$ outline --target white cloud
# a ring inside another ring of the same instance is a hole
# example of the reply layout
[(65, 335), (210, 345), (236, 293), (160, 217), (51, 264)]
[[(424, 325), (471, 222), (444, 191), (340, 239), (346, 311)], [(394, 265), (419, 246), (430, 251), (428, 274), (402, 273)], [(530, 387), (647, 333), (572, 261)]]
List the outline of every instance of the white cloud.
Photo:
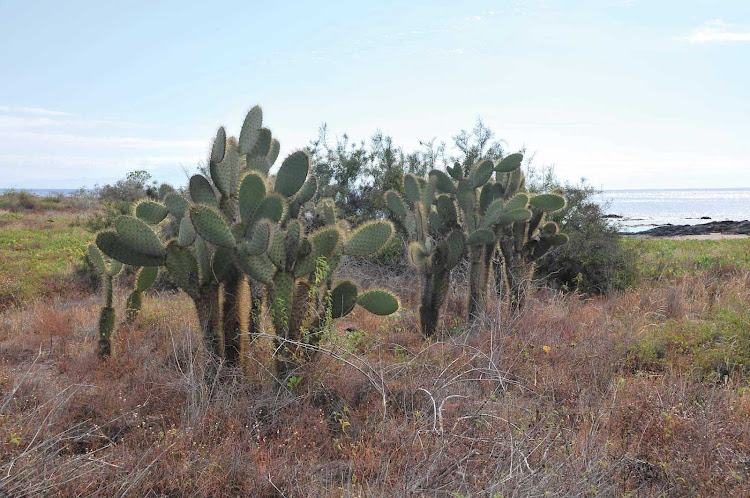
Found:
[(46, 116), (73, 116), (72, 113), (33, 107), (15, 106), (9, 106), (5, 105), (0, 107), (0, 113), (7, 113), (28, 114)]
[(704, 26), (694, 31), (691, 35), (680, 38), (691, 43), (710, 43), (733, 42), (750, 42), (750, 31), (744, 30), (732, 30), (733, 25), (718, 19), (705, 22)]

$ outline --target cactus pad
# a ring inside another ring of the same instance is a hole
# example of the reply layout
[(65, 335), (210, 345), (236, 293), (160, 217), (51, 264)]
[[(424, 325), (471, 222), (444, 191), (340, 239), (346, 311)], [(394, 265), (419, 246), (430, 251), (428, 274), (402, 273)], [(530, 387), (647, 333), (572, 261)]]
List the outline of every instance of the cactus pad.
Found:
[(161, 242), (156, 234), (151, 227), (139, 219), (131, 216), (120, 216), (115, 221), (114, 225), (119, 238), (129, 247), (141, 253), (152, 256), (164, 256), (164, 249)]
[(471, 233), (468, 237), (466, 241), (466, 245), (473, 246), (483, 245), (487, 244), (491, 244), (494, 240), (494, 234), (490, 229), (480, 228)]
[(106, 255), (111, 258), (122, 263), (134, 266), (159, 266), (164, 264), (164, 260), (162, 256), (152, 256), (136, 251), (125, 244), (120, 238), (115, 231), (109, 230), (101, 232), (97, 235), (96, 242), (97, 247)]
[(220, 213), (216, 210), (210, 207), (199, 204), (193, 204), (189, 210), (190, 218), (197, 233), (207, 241), (219, 246), (228, 247), (236, 247), (236, 242), (228, 225)]
[(154, 282), (158, 274), (158, 267), (142, 267), (138, 272), (136, 279), (135, 291), (139, 292), (143, 292), (147, 290)]
[(199, 295), (200, 275), (197, 261), (191, 249), (180, 247), (176, 244), (170, 242), (167, 246), (165, 264), (176, 285), (192, 297)]
[(190, 205), (190, 202), (182, 196), (174, 192), (170, 192), (164, 199), (165, 204), (170, 213), (176, 218), (180, 218), (184, 217), (186, 212)]
[(334, 319), (345, 316), (350, 313), (356, 304), (358, 295), (358, 290), (356, 285), (350, 280), (343, 280), (345, 281), (338, 282), (331, 292), (331, 314)]
[(278, 140), (272, 138), (267, 156), (267, 159), (270, 165), (273, 165), (278, 157), (280, 150), (280, 144)]
[(276, 177), (274, 188), (275, 191), (285, 197), (290, 197), (298, 192), (306, 180), (309, 168), (309, 157), (304, 151), (296, 151), (285, 159), (280, 167)]
[(565, 207), (566, 202), (564, 197), (554, 194), (543, 194), (539, 195), (536, 195), (531, 198), (529, 202), (533, 207), (546, 212), (550, 212), (557, 211)]
[(99, 275), (104, 275), (108, 273), (109, 269), (107, 264), (104, 259), (104, 256), (100, 250), (93, 244), (88, 245), (88, 257), (89, 261)]
[(506, 173), (511, 172), (520, 168), (523, 158), (523, 154), (519, 153), (515, 153), (507, 156), (500, 161), (495, 167), (495, 171), (501, 173)]
[(242, 126), (238, 142), (240, 154), (248, 154), (254, 146), (258, 138), (262, 124), (262, 111), (260, 107), (256, 105), (248, 112)]
[(261, 128), (258, 132), (258, 136), (256, 141), (252, 149), (248, 154), (251, 156), (260, 156), (267, 157), (270, 151), (271, 146), (272, 142), (272, 134), (270, 130), (266, 128)]
[(383, 248), (389, 242), (394, 230), (390, 222), (382, 220), (378, 220), (364, 224), (355, 230), (346, 241), (344, 245), (344, 250), (347, 255), (357, 257), (365, 257), (374, 254)]
[(264, 221), (255, 224), (250, 240), (248, 241), (247, 250), (249, 254), (257, 255), (263, 253), (268, 249), (271, 233), (271, 226), (269, 222)]
[(453, 194), (456, 189), (454, 184), (450, 177), (444, 172), (439, 170), (432, 170), (429, 175), (434, 182), (436, 188), (438, 192)]
[(164, 220), (169, 213), (168, 209), (164, 204), (149, 200), (144, 200), (137, 203), (135, 206), (134, 212), (135, 216), (147, 223), (153, 225), (157, 224)]
[(248, 249), (247, 243), (242, 243), (238, 248), (237, 261), (238, 265), (242, 271), (248, 275), (253, 279), (268, 286), (273, 280), (274, 266), (268, 257), (265, 253), (258, 255), (251, 254)]
[(312, 200), (315, 195), (317, 191), (317, 179), (314, 175), (309, 175), (307, 179), (298, 192), (296, 198), (300, 204), (304, 204)]
[(505, 203), (504, 210), (505, 212), (512, 211), (518, 209), (525, 209), (529, 202), (529, 196), (524, 193), (519, 193), (515, 195)]
[(238, 195), (240, 215), (242, 222), (248, 226), (256, 210), (266, 196), (266, 186), (263, 177), (259, 174), (254, 172), (250, 172), (243, 177), (241, 181)]
[(410, 243), (407, 250), (408, 252), (408, 257), (409, 261), (414, 267), (419, 268), (425, 265), (427, 261), (429, 254), (425, 247), (419, 242), (414, 241)]
[(517, 209), (510, 211), (504, 212), (499, 218), (497, 223), (501, 226), (506, 226), (512, 223), (530, 221), (532, 214), (529, 210), (525, 209)]
[(322, 256), (330, 256), (340, 240), (340, 231), (334, 227), (324, 227), (312, 233), (309, 237), (315, 257)]
[(200, 175), (193, 175), (189, 181), (189, 190), (191, 198), (194, 203), (204, 204), (210, 206), (217, 207), (218, 205), (213, 189), (209, 181), (204, 177)]
[(191, 220), (189, 216), (186, 216), (181, 219), (178, 232), (178, 245), (185, 247), (189, 246), (193, 244), (197, 236), (197, 234), (194, 228)]
[(413, 203), (420, 201), (420, 187), (416, 177), (410, 174), (404, 175), (404, 190), (406, 199)]
[(397, 298), (389, 292), (382, 290), (370, 290), (360, 295), (357, 299), (357, 303), (371, 313), (382, 316), (389, 315), (396, 312), (399, 308), (399, 303)]
[(478, 188), (487, 183), (492, 175), (494, 169), (492, 161), (487, 159), (478, 164), (473, 172), (473, 187)]
[(213, 143), (210, 158), (210, 163), (219, 163), (224, 160), (226, 145), (226, 133), (224, 128), (220, 127), (217, 132), (215, 139)]
[(284, 203), (282, 198), (276, 194), (272, 194), (264, 198), (253, 215), (250, 221), (251, 225), (261, 220), (265, 219), (274, 222), (279, 222), (283, 216), (284, 210)]
[(405, 218), (407, 214), (405, 205), (403, 200), (399, 194), (393, 190), (388, 190), (384, 195), (386, 205), (391, 212), (396, 216), (401, 219)]

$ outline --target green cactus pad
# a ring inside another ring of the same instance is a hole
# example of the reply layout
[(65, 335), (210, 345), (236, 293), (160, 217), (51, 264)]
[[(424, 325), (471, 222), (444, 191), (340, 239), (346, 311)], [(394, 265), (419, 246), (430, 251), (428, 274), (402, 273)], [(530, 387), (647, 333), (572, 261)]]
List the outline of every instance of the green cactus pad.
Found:
[(193, 204), (189, 210), (190, 218), (197, 233), (208, 242), (220, 246), (232, 248), (236, 246), (236, 241), (228, 225), (220, 213), (216, 210), (210, 207), (199, 204)]
[(245, 174), (241, 181), (238, 195), (240, 215), (242, 221), (245, 225), (249, 225), (253, 215), (266, 196), (266, 186), (265, 181), (261, 175), (255, 172)]
[(351, 312), (356, 304), (358, 295), (358, 290), (356, 285), (350, 280), (343, 280), (345, 281), (338, 282), (331, 292), (331, 313), (333, 318), (336, 319), (345, 316)]
[(248, 113), (246, 116), (242, 126), (238, 142), (240, 154), (248, 154), (254, 146), (258, 138), (262, 124), (262, 109), (258, 106), (254, 106)]
[(501, 226), (506, 226), (512, 223), (530, 221), (532, 214), (529, 210), (525, 209), (517, 209), (510, 211), (505, 212), (498, 218), (497, 224)]
[(143, 293), (139, 291), (135, 290), (129, 295), (127, 299), (125, 308), (126, 316), (126, 323), (131, 323), (135, 321), (142, 307)]
[(178, 233), (177, 244), (182, 247), (187, 247), (193, 244), (197, 236), (197, 234), (194, 228), (191, 220), (189, 216), (181, 218)]
[(392, 293), (382, 290), (370, 290), (360, 295), (357, 300), (357, 303), (371, 313), (382, 316), (389, 315), (398, 311), (399, 307), (398, 299)]
[(448, 173), (454, 180), (459, 181), (463, 178), (463, 171), (461, 166), (459, 163), (455, 163), (452, 167), (447, 165), (446, 169)]
[(311, 252), (307, 254), (299, 257), (295, 264), (294, 269), (294, 277), (297, 278), (303, 277), (310, 274), (315, 271), (317, 263), (315, 252)]
[(306, 203), (313, 199), (317, 191), (318, 186), (316, 177), (310, 174), (307, 179), (298, 192), (296, 198), (301, 205)]
[(456, 189), (455, 185), (449, 176), (445, 172), (438, 170), (433, 170), (428, 174), (433, 180), (436, 188), (438, 192), (451, 194), (455, 193)]
[(492, 160), (486, 159), (479, 163), (475, 168), (473, 172), (472, 178), (473, 186), (475, 189), (480, 187), (487, 183), (487, 182), (491, 177), (494, 170)]
[(123, 268), (123, 264), (120, 262), (116, 260), (110, 260), (109, 264), (109, 268), (108, 275), (112, 277), (116, 276), (121, 272)]
[(433, 210), (428, 214), (428, 218), (430, 229), (435, 231), (444, 232), (445, 228), (440, 217), (434, 207)]
[(286, 254), (284, 242), (286, 236), (286, 232), (282, 230), (276, 225), (272, 225), (271, 230), (271, 235), (267, 251), (268, 256), (272, 263), (282, 270), (284, 270), (286, 266)]
[(247, 274), (250, 278), (266, 285), (271, 284), (273, 280), (274, 268), (273, 264), (265, 253), (258, 255), (251, 254), (248, 250), (247, 243), (243, 243), (238, 247), (237, 260), (238, 265), (243, 273)]
[(334, 203), (332, 199), (328, 198), (325, 198), (320, 200), (316, 206), (316, 216), (324, 221), (328, 225), (334, 225), (336, 222), (336, 208)]
[(233, 189), (237, 186), (233, 184), (233, 179), (239, 168), (239, 158), (236, 148), (230, 147), (227, 151), (224, 160), (220, 162), (215, 162), (211, 161), (209, 165), (209, 172), (213, 182), (223, 197), (228, 197), (234, 193)]
[(309, 169), (309, 157), (304, 151), (297, 151), (290, 155), (284, 160), (277, 173), (274, 188), (275, 191), (285, 197), (290, 197), (297, 193), (305, 182)]
[(104, 275), (108, 273), (109, 269), (107, 264), (104, 259), (104, 255), (102, 253), (95, 244), (89, 244), (88, 249), (88, 257), (89, 261), (94, 268), (97, 274)]
[(151, 200), (143, 200), (135, 204), (134, 212), (135, 216), (147, 223), (153, 225), (155, 225), (163, 221), (169, 213), (169, 211), (165, 205)]
[(264, 219), (277, 223), (282, 219), (284, 212), (284, 201), (278, 194), (271, 194), (263, 199), (251, 218), (250, 225)]
[(146, 291), (154, 282), (158, 274), (158, 267), (142, 267), (138, 272), (136, 279), (135, 291), (142, 292)]
[(313, 252), (316, 257), (321, 256), (330, 256), (339, 242), (341, 234), (338, 228), (334, 227), (324, 227), (312, 233), (309, 238), (313, 248)]
[(557, 211), (565, 207), (566, 202), (564, 197), (553, 194), (543, 194), (532, 196), (529, 202), (533, 207), (546, 212), (552, 212)]
[(271, 165), (266, 156), (248, 156), (246, 163), (248, 171), (253, 171), (261, 173), (264, 175), (267, 175), (270, 169)]
[(406, 207), (404, 202), (400, 195), (394, 190), (388, 190), (384, 195), (386, 205), (391, 212), (400, 219), (404, 219), (406, 216)]
[(190, 248), (179, 247), (176, 243), (168, 243), (166, 252), (165, 265), (176, 285), (193, 298), (199, 294), (200, 278), (200, 274), (197, 261), (193, 253)]
[(190, 202), (182, 196), (174, 192), (171, 192), (164, 197), (164, 202), (171, 215), (179, 219), (185, 216), (185, 214), (190, 205)]
[(118, 237), (128, 246), (134, 250), (147, 255), (152, 256), (160, 257), (164, 255), (164, 248), (157, 235), (151, 227), (139, 219), (131, 216), (121, 216), (116, 219), (114, 224)]
[(439, 195), (436, 200), (436, 209), (442, 223), (446, 228), (452, 228), (456, 226), (458, 222), (457, 211), (453, 199), (448, 195)]
[(266, 251), (268, 248), (271, 236), (271, 226), (269, 222), (265, 221), (258, 222), (253, 228), (252, 235), (249, 241), (248, 240), (247, 251), (251, 254), (260, 254)]
[(97, 235), (96, 242), (97, 247), (107, 256), (124, 264), (135, 266), (159, 266), (164, 264), (164, 258), (161, 256), (153, 256), (138, 252), (125, 244), (120, 238), (115, 231), (110, 230), (101, 232)]
[(280, 144), (278, 140), (272, 139), (267, 157), (267, 159), (270, 165), (273, 165), (278, 157), (280, 150)]
[(493, 201), (499, 197), (497, 194), (497, 187), (498, 185), (494, 182), (490, 181), (482, 186), (480, 194), (479, 203), (480, 213), (486, 213), (489, 206)]
[(211, 261), (213, 248), (209, 246), (204, 239), (200, 237), (196, 237), (193, 246), (194, 251), (200, 272), (201, 278), (201, 283), (209, 283), (212, 277), (211, 272)]
[(290, 221), (287, 225), (284, 241), (284, 245), (286, 253), (294, 258), (297, 254), (301, 236), (303, 231), (301, 224), (297, 219)]
[(494, 240), (494, 233), (488, 229), (480, 228), (471, 233), (468, 237), (466, 241), (466, 245), (473, 246), (483, 245), (492, 243)]
[(206, 178), (201, 175), (193, 175), (189, 181), (189, 190), (191, 198), (195, 203), (208, 205), (214, 207), (218, 207), (218, 203), (210, 183)]
[(247, 155), (254, 156), (260, 156), (267, 157), (270, 151), (271, 146), (272, 142), (272, 134), (270, 130), (266, 128), (261, 128), (258, 132), (258, 136), (256, 141), (252, 149)]
[(509, 175), (507, 186), (505, 192), (507, 196), (511, 195), (515, 195), (519, 190), (524, 190), (521, 188), (524, 183), (524, 175), (523, 171), (519, 168), (512, 171)]
[(419, 242), (414, 241), (409, 244), (407, 251), (409, 261), (414, 267), (419, 268), (425, 265), (426, 262), (429, 255), (429, 253), (423, 245)]
[(381, 250), (389, 241), (394, 231), (393, 226), (390, 222), (382, 220), (376, 220), (362, 225), (356, 229), (354, 231), (345, 242), (344, 247), (345, 254), (355, 257), (365, 257), (373, 254)]
[(497, 222), (504, 210), (504, 203), (502, 199), (497, 199), (488, 206), (482, 219), (481, 226), (483, 228), (489, 228)]
[(273, 280), (272, 307), (280, 306), (288, 310), (293, 306), (292, 300), (294, 285), (294, 279), (291, 274), (284, 272), (277, 272), (274, 276)]
[(220, 127), (217, 132), (215, 139), (213, 143), (210, 158), (210, 162), (217, 164), (224, 160), (226, 145), (226, 133), (224, 128)]
[(406, 199), (413, 203), (420, 201), (420, 197), (421, 191), (419, 184), (416, 177), (412, 174), (408, 174), (404, 176), (404, 190)]
[(524, 193), (519, 193), (514, 196), (505, 203), (504, 207), (504, 211), (508, 212), (519, 209), (524, 209), (527, 207), (529, 200), (529, 196)]
[(523, 158), (523, 154), (519, 153), (514, 153), (503, 158), (494, 168), (496, 172), (505, 173), (513, 171), (519, 169), (521, 165)]

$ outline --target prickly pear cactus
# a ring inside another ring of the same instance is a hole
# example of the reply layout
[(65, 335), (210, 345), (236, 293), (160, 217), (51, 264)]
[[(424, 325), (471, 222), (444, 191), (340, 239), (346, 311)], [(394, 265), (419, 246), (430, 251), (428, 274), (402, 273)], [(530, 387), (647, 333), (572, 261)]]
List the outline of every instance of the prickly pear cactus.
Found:
[(126, 323), (131, 324), (136, 320), (140, 312), (142, 305), (142, 300), (146, 290), (153, 284), (156, 279), (158, 272), (158, 267), (143, 267), (137, 272), (135, 288), (129, 296), (126, 303)]
[[(466, 238), (461, 228), (455, 200), (455, 189), (452, 181), (444, 173), (437, 171), (430, 175), (429, 182), (408, 173), (404, 179), (405, 198), (395, 191), (391, 190), (385, 193), (385, 203), (391, 212), (407, 230), (409, 241), (407, 255), (410, 262), (419, 272), (421, 281), (420, 327), (423, 335), (427, 337), (434, 335), (437, 329), (439, 314), (450, 284), (450, 271), (462, 260), (465, 250)], [(444, 193), (436, 196), (436, 190)]]
[(535, 194), (528, 191), (523, 171), (517, 167), (523, 159), (522, 154), (512, 154), (501, 161), (496, 169), (497, 173), (497, 183), (500, 187), (503, 199), (508, 202), (525, 197), (527, 201), (527, 209), (530, 214), (528, 220), (516, 219), (511, 223), (497, 226), (495, 230), (502, 259), (502, 265), (496, 269), (496, 283), (499, 293), (503, 296), (510, 311), (515, 313), (522, 308), (532, 282), (535, 262), (553, 248), (567, 243), (569, 237), (559, 231), (557, 224), (546, 220), (547, 213), (555, 212), (565, 207), (566, 201), (560, 193)]
[(277, 374), (282, 381), (290, 376), (300, 363), (313, 357), (317, 346), (333, 320), (347, 315), (358, 305), (374, 314), (388, 315), (398, 310), (399, 304), (395, 295), (383, 290), (370, 290), (360, 294), (356, 285), (352, 281), (333, 282), (333, 274), (345, 256), (364, 257), (377, 253), (388, 243), (394, 230), (392, 224), (386, 221), (373, 221), (351, 231), (345, 222), (336, 221), (335, 207), (330, 199), (322, 199), (315, 210), (324, 221), (322, 227), (306, 235), (298, 219), (288, 219), (280, 226), (274, 226), (268, 245), (268, 258), (274, 267), (269, 285), (271, 315), (277, 337), (276, 352)]
[(88, 248), (88, 257), (89, 261), (101, 280), (103, 299), (103, 305), (100, 312), (97, 351), (98, 357), (103, 360), (108, 358), (111, 354), (111, 335), (114, 330), (115, 322), (115, 311), (113, 307), (113, 280), (121, 271), (123, 266), (120, 262), (109, 258), (102, 253), (93, 243)]

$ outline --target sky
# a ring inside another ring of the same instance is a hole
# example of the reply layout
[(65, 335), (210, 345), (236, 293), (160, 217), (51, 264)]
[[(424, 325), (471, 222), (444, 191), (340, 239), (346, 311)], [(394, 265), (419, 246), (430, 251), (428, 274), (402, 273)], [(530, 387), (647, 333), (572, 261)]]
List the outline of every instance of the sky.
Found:
[(512, 151), (525, 148), (537, 166), (553, 166), (559, 178), (575, 182), (584, 176), (593, 186), (604, 189), (750, 187), (750, 1), (568, 0), (352, 2), (268, 2), (66, 1), (0, 1), (0, 188), (73, 188), (113, 182), (132, 170), (145, 169), (156, 179), (180, 185), (205, 157), (217, 128), (223, 124), (231, 134), (238, 134), (245, 112), (256, 103), (264, 109), (264, 123), (282, 143), (282, 157), (314, 140), (320, 125), (327, 122), (330, 135), (366, 139), (379, 129), (408, 151), (433, 138), (446, 141), (481, 118)]

